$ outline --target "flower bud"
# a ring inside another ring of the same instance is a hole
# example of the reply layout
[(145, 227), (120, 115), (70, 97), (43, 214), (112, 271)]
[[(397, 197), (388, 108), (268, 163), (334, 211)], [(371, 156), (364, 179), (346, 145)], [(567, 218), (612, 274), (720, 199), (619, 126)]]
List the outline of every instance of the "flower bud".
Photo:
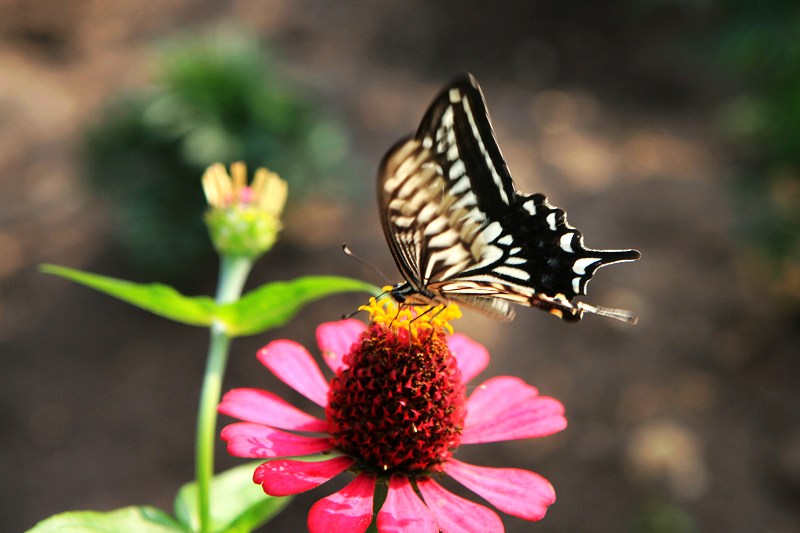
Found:
[(218, 253), (225, 256), (244, 256), (254, 260), (271, 249), (281, 228), (280, 216), (287, 198), (287, 184), (275, 173), (263, 168), (258, 168), (251, 184), (247, 186), (247, 171), (244, 162), (236, 162), (231, 165), (231, 175), (227, 173), (225, 168), (220, 162), (210, 166), (203, 175), (202, 181), (205, 194), (210, 207), (205, 216), (205, 220), (213, 244)]

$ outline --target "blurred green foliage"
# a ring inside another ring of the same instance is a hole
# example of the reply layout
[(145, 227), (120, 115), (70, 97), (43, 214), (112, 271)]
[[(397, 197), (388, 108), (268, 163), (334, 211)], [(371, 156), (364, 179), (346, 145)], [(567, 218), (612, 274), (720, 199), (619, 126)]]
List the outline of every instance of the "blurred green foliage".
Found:
[(201, 215), (206, 207), (199, 181), (204, 169), (213, 162), (245, 161), (251, 173), (259, 165), (279, 173), (289, 184), (291, 201), (311, 189), (329, 195), (341, 192), (347, 169), (345, 159), (350, 145), (346, 130), (336, 121), (315, 111), (303, 95), (285, 85), (280, 69), (251, 36), (233, 31), (218, 31), (212, 35), (177, 42), (160, 51), (155, 70), (154, 85), (119, 97), (108, 105), (99, 121), (87, 131), (83, 152), (86, 174), (91, 185), (109, 198), (117, 227), (115, 231), (132, 267), (143, 277), (174, 282), (195, 270), (214, 264), (213, 253)]
[(742, 169), (736, 182), (738, 231), (748, 240), (757, 272), (778, 296), (800, 307), (800, 37), (800, 4), (793, 1), (751, 2), (743, 0), (723, 0), (718, 7), (722, 29), (716, 50), (722, 62), (738, 80), (742, 92), (725, 108), (722, 119), (725, 131), (735, 142), (741, 156)]
[(629, 529), (633, 533), (695, 533), (699, 529), (694, 520), (684, 509), (677, 505), (666, 501), (654, 500), (646, 503), (639, 511), (634, 518)]

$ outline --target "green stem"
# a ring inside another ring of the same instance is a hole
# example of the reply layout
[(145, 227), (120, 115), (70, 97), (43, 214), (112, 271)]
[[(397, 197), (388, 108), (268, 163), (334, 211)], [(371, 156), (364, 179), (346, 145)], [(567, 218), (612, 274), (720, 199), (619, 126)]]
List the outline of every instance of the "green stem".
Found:
[[(209, 490), (214, 471), (214, 446), (216, 438), (217, 406), (220, 400), (222, 383), (228, 357), (231, 339), (222, 323), (215, 321), (210, 328), (210, 344), (200, 399), (197, 422), (196, 447), (196, 477), (198, 494), (199, 532), (204, 533), (210, 532), (210, 497)], [(240, 257), (222, 257), (216, 299), (219, 304), (229, 303), (238, 300), (241, 294), (244, 284), (252, 266), (251, 259)]]

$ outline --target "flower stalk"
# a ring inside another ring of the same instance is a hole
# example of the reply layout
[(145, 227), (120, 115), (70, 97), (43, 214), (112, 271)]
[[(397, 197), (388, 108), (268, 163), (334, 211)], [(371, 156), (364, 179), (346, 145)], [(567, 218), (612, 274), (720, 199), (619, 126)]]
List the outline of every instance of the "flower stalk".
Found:
[[(214, 445), (216, 438), (217, 408), (221, 395), (221, 388), (228, 357), (231, 339), (221, 322), (215, 320), (210, 329), (210, 344), (200, 397), (197, 421), (196, 446), (196, 479), (198, 492), (199, 532), (204, 533), (210, 531), (210, 485), (214, 472)], [(218, 304), (230, 303), (238, 300), (253, 263), (248, 257), (240, 257), (222, 256), (218, 286), (215, 299)]]
[[(216, 164), (209, 167), (203, 177), (203, 187), (210, 207), (205, 218), (211, 240), (221, 257), (219, 279), (215, 300), (220, 305), (231, 303), (239, 299), (254, 262), (272, 247), (281, 228), (280, 215), (286, 202), (287, 186), (277, 175), (263, 168), (257, 169), (252, 183), (247, 185), (247, 171), (244, 163), (238, 162), (231, 165), (231, 174), (227, 173), (224, 165)], [(196, 443), (196, 477), (200, 533), (211, 531), (210, 487), (214, 472), (214, 446), (216, 438), (217, 408), (232, 338), (222, 321), (216, 320), (211, 324), (209, 350), (198, 409)]]

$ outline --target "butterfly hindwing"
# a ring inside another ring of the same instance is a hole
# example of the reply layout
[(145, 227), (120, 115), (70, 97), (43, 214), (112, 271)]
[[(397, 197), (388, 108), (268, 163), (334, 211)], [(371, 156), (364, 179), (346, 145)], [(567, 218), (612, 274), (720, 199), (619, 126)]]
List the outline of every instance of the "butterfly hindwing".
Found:
[(585, 294), (586, 285), (598, 268), (616, 262), (633, 260), (639, 258), (639, 252), (632, 250), (594, 250), (584, 246), (582, 233), (568, 223), (566, 215), (562, 209), (552, 206), (544, 195), (535, 194), (528, 196), (516, 195), (515, 204), (507, 221), (508, 226), (513, 228), (522, 246), (515, 256), (526, 260), (518, 266), (530, 274), (537, 292), (549, 295), (560, 294), (570, 301), (574, 296)]

